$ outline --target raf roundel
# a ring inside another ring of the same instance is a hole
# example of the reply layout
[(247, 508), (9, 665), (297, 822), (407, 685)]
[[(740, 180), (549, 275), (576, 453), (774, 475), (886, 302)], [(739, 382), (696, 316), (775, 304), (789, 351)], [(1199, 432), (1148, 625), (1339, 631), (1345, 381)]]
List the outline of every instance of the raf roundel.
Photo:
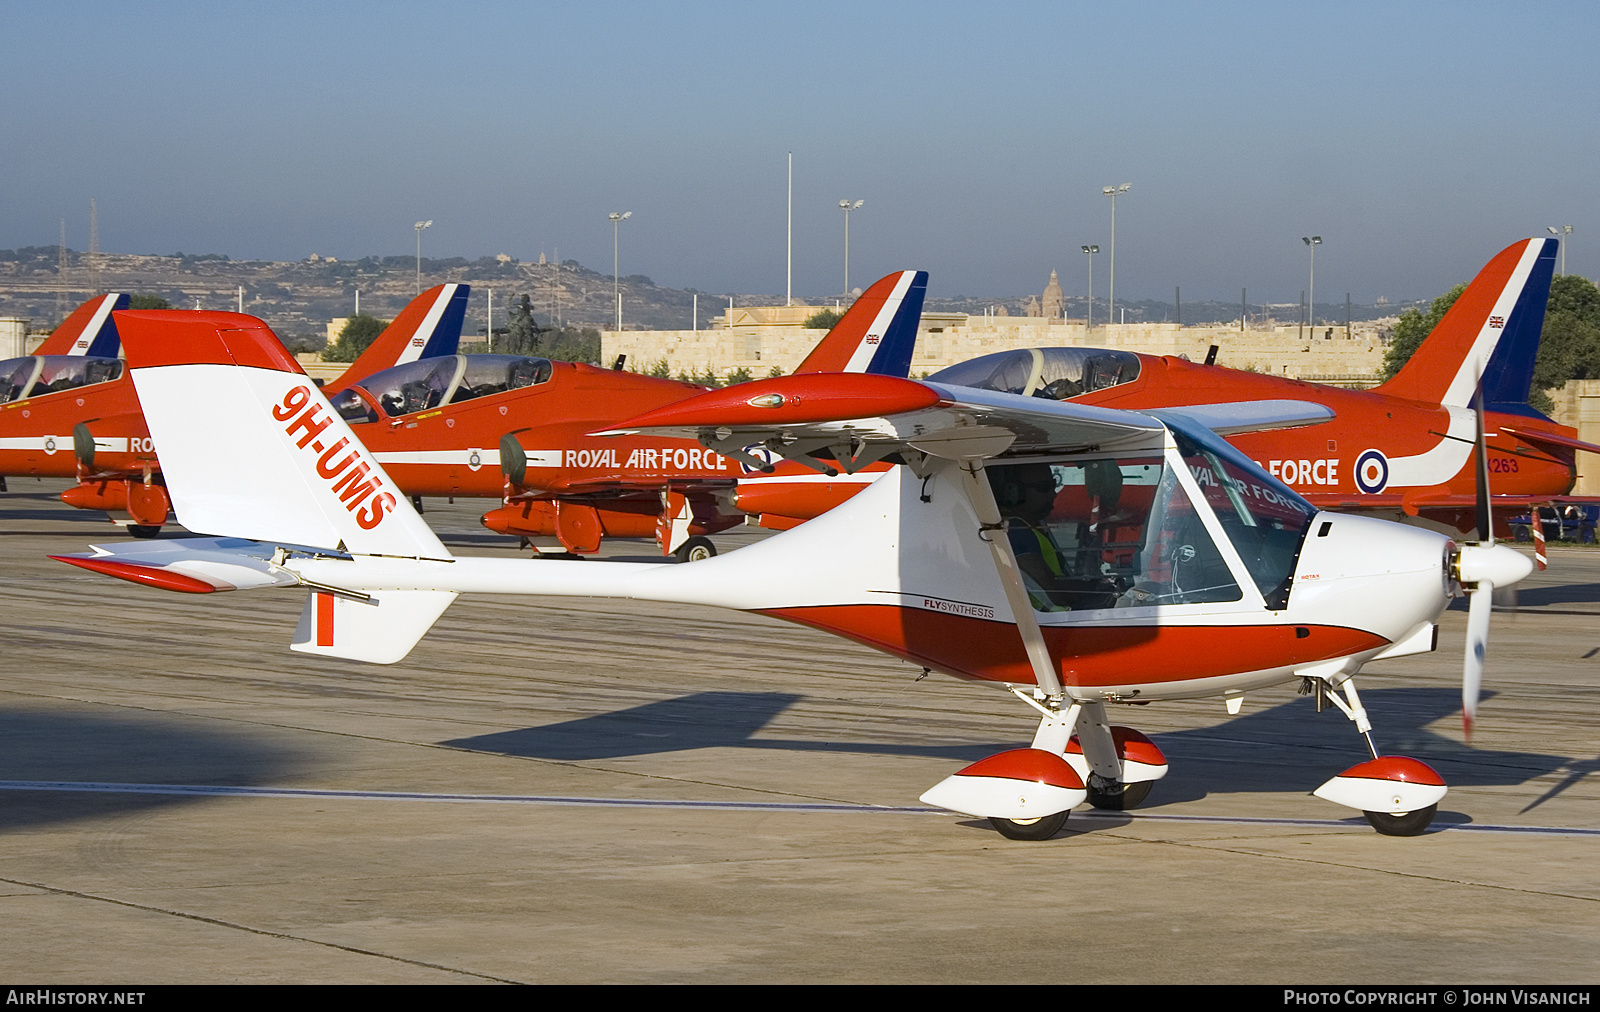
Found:
[(1387, 486), (1389, 479), (1389, 463), (1385, 455), (1377, 449), (1368, 449), (1358, 456), (1354, 470), (1357, 487), (1364, 494), (1377, 494)]

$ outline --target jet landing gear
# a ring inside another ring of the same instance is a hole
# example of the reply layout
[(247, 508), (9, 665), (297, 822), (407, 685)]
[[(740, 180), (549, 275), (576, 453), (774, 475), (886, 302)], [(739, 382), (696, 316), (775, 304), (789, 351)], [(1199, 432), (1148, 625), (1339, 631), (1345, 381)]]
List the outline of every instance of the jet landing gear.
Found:
[(701, 561), (713, 557), (717, 554), (717, 550), (713, 542), (708, 538), (701, 536), (690, 537), (671, 554), (680, 562), (688, 562)]
[(965, 768), (921, 795), (924, 802), (986, 819), (1009, 840), (1049, 840), (1062, 829), (1071, 809), (1086, 800), (1099, 809), (1128, 810), (1145, 800), (1153, 781), (1167, 774), (1167, 761), (1153, 742), (1135, 730), (1108, 724), (1102, 701), (1073, 702), (1063, 711), (1060, 700), (1039, 700), (1013, 686), (1011, 691), (1042, 714), (1032, 747), (1000, 753)]
[[(1447, 789), (1445, 783), (1433, 769), (1418, 760), (1397, 756), (1379, 756), (1371, 736), (1372, 727), (1350, 676), (1308, 677), (1303, 691), (1314, 692), (1319, 713), (1325, 702), (1332, 704), (1356, 724), (1373, 758), (1357, 765), (1330, 779), (1313, 792), (1316, 796), (1360, 811), (1378, 833), (1391, 836), (1417, 836), (1428, 828)], [(1333, 690), (1341, 688), (1345, 698), (1341, 699)]]

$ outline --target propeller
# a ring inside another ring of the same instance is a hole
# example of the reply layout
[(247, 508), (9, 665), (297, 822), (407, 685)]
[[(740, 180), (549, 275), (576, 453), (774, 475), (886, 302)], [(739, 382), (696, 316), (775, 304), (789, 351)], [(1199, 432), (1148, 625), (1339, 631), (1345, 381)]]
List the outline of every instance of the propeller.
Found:
[(1469, 609), (1462, 685), (1463, 725), (1465, 738), (1470, 741), (1480, 696), (1494, 588), (1515, 584), (1532, 572), (1533, 564), (1525, 556), (1507, 546), (1494, 544), (1481, 379), (1472, 404), (1476, 417), (1475, 467), (1477, 542), (1464, 544), (1458, 549), (1456, 578), (1469, 593)]

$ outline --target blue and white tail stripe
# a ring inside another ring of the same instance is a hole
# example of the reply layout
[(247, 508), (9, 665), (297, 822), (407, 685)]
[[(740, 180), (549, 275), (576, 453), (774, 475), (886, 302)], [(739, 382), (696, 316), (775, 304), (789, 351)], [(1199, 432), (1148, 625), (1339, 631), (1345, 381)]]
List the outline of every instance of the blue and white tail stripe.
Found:
[[(844, 371), (904, 377), (908, 376), (927, 286), (928, 273), (924, 271), (905, 271), (868, 330), (868, 337), (854, 353)], [(872, 340), (874, 335), (879, 335), (876, 343)]]
[(1530, 254), (1535, 258), (1514, 306), (1506, 320), (1497, 345), (1486, 366), (1483, 377), (1485, 405), (1488, 409), (1506, 413), (1538, 415), (1528, 404), (1559, 243), (1556, 239), (1539, 239), (1530, 243)]
[(421, 359), (457, 354), (470, 288), (464, 284), (449, 283), (441, 286), (440, 291), (413, 335), (393, 364), (400, 365)]

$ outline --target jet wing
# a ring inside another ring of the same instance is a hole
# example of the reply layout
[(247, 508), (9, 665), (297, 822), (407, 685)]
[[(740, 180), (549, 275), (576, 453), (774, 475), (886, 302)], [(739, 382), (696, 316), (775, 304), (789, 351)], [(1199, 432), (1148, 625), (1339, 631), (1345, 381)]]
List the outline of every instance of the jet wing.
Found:
[(1223, 436), (1249, 432), (1300, 427), (1325, 422), (1335, 417), (1335, 411), (1325, 405), (1308, 401), (1286, 400), (1257, 401), (1202, 404), (1152, 410), (1148, 413), (1160, 418), (1176, 417), (1196, 422)]
[[(1450, 509), (1475, 509), (1477, 499), (1473, 494), (1423, 491), (1419, 492), (1390, 492), (1357, 495), (1349, 493), (1301, 491), (1302, 496), (1320, 509), (1347, 511), (1378, 510), (1402, 510), (1413, 515), (1420, 511)], [(1495, 494), (1490, 497), (1491, 508), (1501, 514), (1509, 510), (1523, 511), (1532, 507), (1600, 504), (1600, 496), (1503, 495)]]
[(669, 486), (675, 491), (686, 493), (697, 491), (725, 491), (737, 485), (737, 478), (682, 478), (673, 476), (624, 474), (618, 473), (561, 482), (558, 486), (546, 487), (530, 480), (525, 486), (534, 498), (568, 498), (582, 496), (610, 496), (615, 497), (646, 494), (658, 497), (664, 486)]
[(907, 449), (955, 459), (1056, 452), (1080, 452), (1094, 448), (1148, 442), (1164, 425), (1151, 415), (870, 374), (815, 374), (774, 378), (707, 392), (652, 411), (597, 434), (644, 432), (693, 439), (764, 471), (771, 466), (746, 451), (755, 445), (815, 469), (832, 471), (828, 459), (849, 473)]

